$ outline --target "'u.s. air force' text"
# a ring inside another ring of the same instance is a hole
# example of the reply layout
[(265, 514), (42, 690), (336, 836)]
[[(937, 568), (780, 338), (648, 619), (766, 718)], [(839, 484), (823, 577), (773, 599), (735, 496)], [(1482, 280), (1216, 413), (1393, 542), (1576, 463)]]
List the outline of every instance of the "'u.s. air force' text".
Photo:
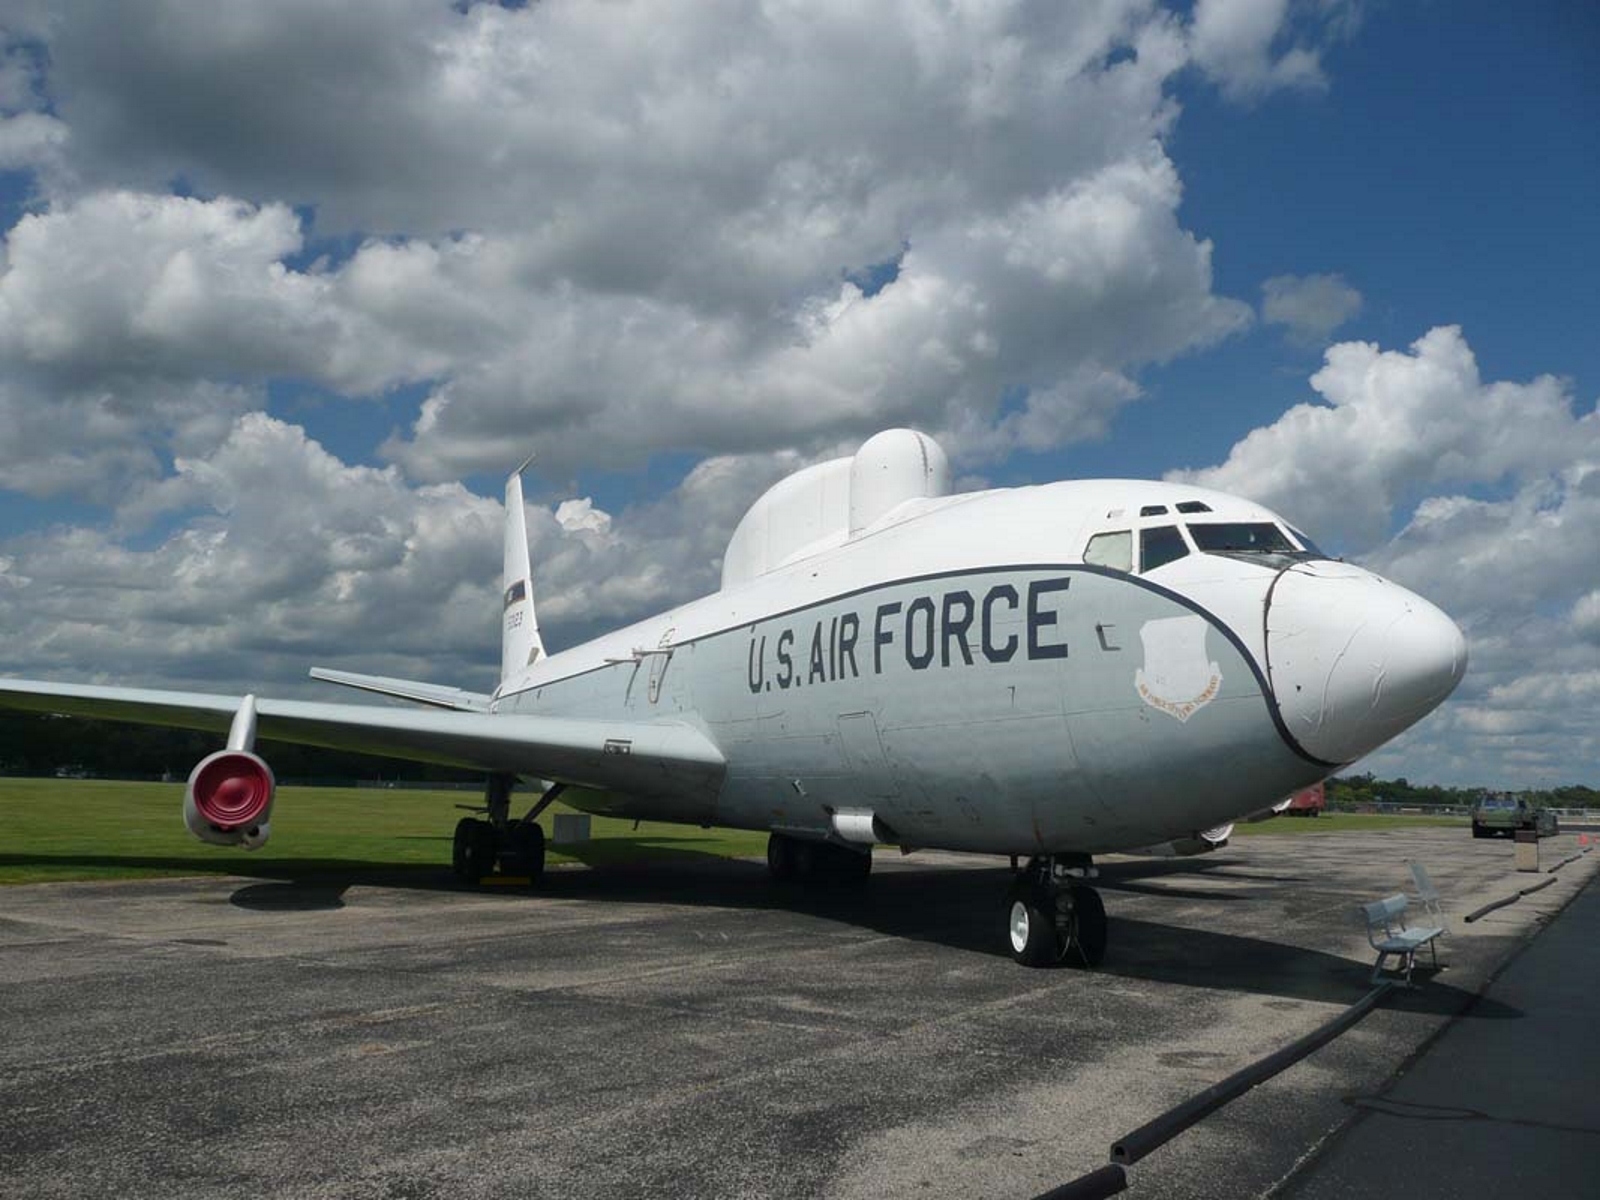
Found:
[(748, 653), (748, 686), (753, 693), (880, 674), (898, 659), (914, 670), (985, 661), (1004, 664), (1023, 654), (1028, 660), (1066, 658), (1069, 649), (1059, 632), (1058, 594), (1069, 590), (1070, 577), (1030, 581), (1024, 594), (1011, 584), (998, 584), (979, 595), (964, 589), (902, 601), (887, 601), (861, 613), (847, 612), (773, 633), (752, 633)]

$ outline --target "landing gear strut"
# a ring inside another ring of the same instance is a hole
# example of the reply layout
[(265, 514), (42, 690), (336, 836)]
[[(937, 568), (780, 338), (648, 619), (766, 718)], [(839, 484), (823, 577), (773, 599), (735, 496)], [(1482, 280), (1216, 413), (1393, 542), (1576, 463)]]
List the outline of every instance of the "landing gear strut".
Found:
[(565, 784), (554, 783), (525, 816), (514, 822), (510, 817), (510, 801), (515, 782), (514, 777), (507, 775), (489, 776), (486, 786), (484, 810), (487, 819), (462, 818), (455, 828), (452, 851), (452, 869), (463, 882), (476, 884), (499, 869), (508, 876), (527, 876), (531, 885), (537, 885), (542, 878), (545, 860), (545, 837), (536, 819), (564, 790)]
[(1096, 890), (1081, 881), (1091, 870), (1088, 857), (1059, 855), (1032, 858), (1018, 874), (1007, 896), (1006, 915), (1007, 942), (1013, 959), (1027, 966), (1042, 967), (1061, 962), (1091, 968), (1102, 961), (1107, 945), (1107, 923), (1103, 904)]
[(769, 870), (774, 879), (783, 882), (795, 881), (807, 884), (824, 881), (861, 883), (870, 877), (872, 863), (871, 848), (840, 845), (836, 843), (795, 837), (773, 831), (769, 837), (767, 856)]

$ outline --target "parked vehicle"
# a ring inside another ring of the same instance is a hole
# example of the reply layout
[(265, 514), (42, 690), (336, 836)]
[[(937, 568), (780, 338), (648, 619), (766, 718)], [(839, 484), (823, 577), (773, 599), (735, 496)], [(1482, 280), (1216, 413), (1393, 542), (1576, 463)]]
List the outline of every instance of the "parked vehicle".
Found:
[(1318, 783), (1312, 787), (1296, 793), (1292, 796), (1283, 812), (1284, 815), (1292, 816), (1317, 817), (1325, 810), (1326, 804), (1325, 788), (1323, 783)]
[(1495, 837), (1512, 837), (1518, 830), (1532, 830), (1540, 837), (1554, 836), (1560, 831), (1556, 814), (1546, 809), (1532, 806), (1523, 798), (1500, 794), (1486, 793), (1475, 806), (1472, 813), (1472, 830), (1474, 838)]

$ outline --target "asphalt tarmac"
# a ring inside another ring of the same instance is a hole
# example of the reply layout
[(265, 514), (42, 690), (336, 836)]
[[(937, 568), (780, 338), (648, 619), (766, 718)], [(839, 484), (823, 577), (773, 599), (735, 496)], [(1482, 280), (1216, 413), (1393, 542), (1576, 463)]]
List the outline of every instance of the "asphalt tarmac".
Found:
[[(1473, 841), (1464, 830), (1399, 828), (1387, 832), (1244, 838), (1218, 853), (1190, 860), (1106, 859), (1100, 884), (1110, 919), (1110, 951), (1101, 969), (1031, 971), (1011, 963), (1001, 944), (1006, 865), (991, 859), (881, 852), (865, 892), (823, 896), (771, 885), (761, 864), (687, 859), (670, 865), (552, 872), (542, 892), (458, 890), (448, 879), (181, 880), (0, 889), (0, 1197), (1030, 1197), (1104, 1164), (1113, 1139), (1320, 1024), (1366, 993), (1371, 960), (1355, 904), (1409, 888), (1408, 857), (1426, 864), (1453, 915), (1443, 971), (1392, 997), (1353, 1030), (1129, 1168), (1130, 1197), (1386, 1195), (1333, 1174), (1366, 1129), (1380, 1133), (1372, 1097), (1410, 1102), (1409, 1072), (1457, 1057), (1454, 1038), (1500, 1045), (1498, 1065), (1444, 1076), (1454, 1105), (1494, 1117), (1504, 1096), (1474, 1096), (1516, 1065), (1519, 1047), (1541, 1047), (1547, 1064), (1586, 1029), (1578, 1013), (1490, 979), (1535, 959), (1538, 933), (1600, 868), (1600, 853), (1567, 865), (1546, 888), (1467, 927), (1459, 915), (1537, 880), (1515, 872), (1510, 842)], [(1570, 1154), (1554, 1164), (1515, 1135), (1505, 1142), (1525, 1194), (1587, 1195)], [(1560, 982), (1562, 955), (1593, 952), (1597, 888), (1551, 931), (1569, 939), (1540, 978)], [(1552, 1105), (1592, 1103), (1593, 1084), (1549, 1074)], [(1542, 843), (1545, 866), (1576, 852), (1576, 833)], [(1407, 1169), (1395, 1170), (1389, 1195), (1418, 1196)]]

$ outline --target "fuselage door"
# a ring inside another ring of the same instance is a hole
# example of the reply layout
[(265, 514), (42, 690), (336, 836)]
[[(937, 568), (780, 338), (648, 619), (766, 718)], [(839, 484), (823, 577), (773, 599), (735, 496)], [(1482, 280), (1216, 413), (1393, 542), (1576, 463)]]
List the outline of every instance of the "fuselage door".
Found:
[(887, 760), (874, 714), (870, 710), (839, 715), (837, 723), (843, 752), (850, 771), (860, 788), (862, 798), (890, 800), (899, 795), (898, 781)]
[(653, 705), (658, 702), (663, 681), (673, 653), (672, 639), (675, 633), (675, 628), (669, 628), (661, 637), (657, 649), (649, 654), (648, 701)]

